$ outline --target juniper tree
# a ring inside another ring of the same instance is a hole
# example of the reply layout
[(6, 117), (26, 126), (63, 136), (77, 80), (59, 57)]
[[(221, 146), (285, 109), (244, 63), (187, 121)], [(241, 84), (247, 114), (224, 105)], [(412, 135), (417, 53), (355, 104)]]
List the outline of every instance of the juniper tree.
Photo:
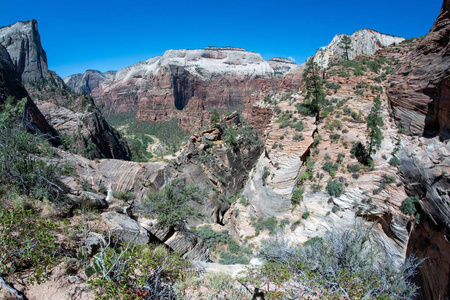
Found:
[(374, 105), (371, 109), (366, 119), (367, 125), (368, 151), (369, 156), (371, 156), (374, 147), (379, 147), (381, 144), (383, 138), (380, 126), (381, 128), (384, 124), (383, 120), (381, 116), (381, 102), (379, 94), (374, 100)]
[(352, 50), (351, 43), (352, 42), (350, 37), (347, 35), (343, 35), (341, 38), (339, 46), (344, 52), (343, 56), (344, 60), (348, 61), (349, 59), (349, 50)]
[(320, 76), (320, 71), (319, 67), (312, 56), (307, 62), (304, 70), (302, 75), (305, 82), (305, 91), (306, 93), (305, 98), (309, 103), (310, 110), (316, 114), (316, 121), (319, 121), (320, 110), (323, 105), (325, 101), (325, 94), (323, 90), (322, 84), (322, 80)]

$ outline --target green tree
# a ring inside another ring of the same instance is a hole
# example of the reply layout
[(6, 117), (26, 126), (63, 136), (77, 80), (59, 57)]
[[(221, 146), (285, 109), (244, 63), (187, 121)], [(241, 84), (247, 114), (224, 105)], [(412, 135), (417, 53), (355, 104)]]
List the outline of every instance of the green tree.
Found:
[(210, 121), (211, 122), (211, 126), (216, 126), (220, 121), (220, 115), (217, 109), (216, 108), (212, 111)]
[(374, 105), (366, 118), (367, 126), (368, 148), (368, 153), (370, 157), (374, 147), (380, 147), (383, 137), (380, 127), (382, 127), (384, 124), (381, 114), (381, 102), (379, 94), (374, 100)]
[(158, 221), (158, 227), (177, 227), (182, 230), (186, 229), (187, 218), (193, 219), (202, 217), (202, 215), (194, 205), (203, 203), (205, 196), (200, 190), (198, 186), (191, 184), (185, 184), (181, 179), (174, 179), (161, 190), (162, 191), (148, 193), (146, 198), (141, 202), (145, 212), (155, 214)]
[(339, 46), (344, 51), (343, 56), (344, 60), (347, 61), (349, 60), (349, 51), (353, 49), (351, 45), (351, 38), (347, 35), (343, 35), (341, 38)]
[(323, 105), (325, 101), (325, 94), (323, 90), (319, 67), (312, 56), (307, 62), (304, 70), (302, 75), (305, 82), (305, 98), (309, 103), (310, 110), (316, 114), (316, 121), (318, 121), (320, 114), (320, 110)]

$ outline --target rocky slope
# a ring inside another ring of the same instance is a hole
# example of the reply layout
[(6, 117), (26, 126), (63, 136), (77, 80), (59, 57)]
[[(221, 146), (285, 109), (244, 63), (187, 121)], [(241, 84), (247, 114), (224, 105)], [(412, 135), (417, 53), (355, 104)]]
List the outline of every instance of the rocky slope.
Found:
[(450, 33), (450, 25), (448, 1), (444, 1), (441, 12), (430, 31), (420, 43), (415, 50), (408, 54), (407, 63), (403, 64), (390, 78), (393, 83), (388, 92), (393, 111), (396, 117), (406, 131), (417, 135), (434, 136), (439, 136), (447, 140), (450, 136), (449, 122), (450, 118), (449, 83), (450, 77), (449, 72), (450, 60), (448, 40)]
[[(355, 32), (351, 35), (349, 37), (351, 41), (351, 48), (348, 52), (349, 60), (352, 60), (360, 55), (373, 55), (376, 51), (394, 43), (398, 43), (404, 40), (404, 38), (380, 33), (370, 29), (362, 29)], [(314, 57), (315, 62), (323, 69), (325, 69), (332, 64), (341, 61), (344, 53), (344, 50), (340, 47), (343, 34), (334, 37), (330, 44), (318, 50)]]
[(414, 253), (421, 258), (427, 258), (420, 269), (416, 279), (422, 288), (420, 292), (420, 299), (441, 299), (450, 295), (449, 281), (450, 283), (449, 262), (450, 244), (448, 239), (450, 230), (450, 179), (448, 175), (450, 170), (449, 122), (450, 118), (449, 93), (449, 69), (450, 61), (448, 40), (450, 35), (450, 1), (445, 0), (439, 15), (428, 34), (411, 47), (405, 56), (404, 63), (388, 78), (391, 82), (388, 94), (393, 113), (400, 125), (408, 132), (419, 137), (417, 141), (414, 137), (402, 141), (402, 150), (399, 154), (400, 164), (399, 168), (407, 188), (408, 196), (418, 196), (421, 201), (416, 206), (422, 218), (420, 223), (414, 227), (408, 246), (408, 253)]
[[(168, 121), (173, 118), (178, 118), (180, 128), (193, 132), (209, 123), (209, 111), (215, 108), (225, 111), (236, 109), (242, 112), (247, 119), (252, 113), (252, 105), (277, 89), (283, 75), (293, 69), (296, 65), (289, 60), (277, 59), (265, 62), (259, 54), (235, 48), (226, 48), (210, 47), (206, 49), (186, 50), (167, 50), (162, 57), (156, 57), (117, 71), (109, 80), (104, 73), (98, 87), (92, 89), (91, 94), (98, 106), (114, 114), (132, 111), (136, 111), (137, 119), (154, 122)], [(100, 75), (96, 72), (95, 83), (85, 83), (86, 78), (93, 75), (91, 71), (81, 76), (71, 77), (64, 79), (72, 88), (79, 89), (83, 86), (96, 86)]]
[(60, 141), (57, 132), (50, 126), (45, 118), (28, 95), (26, 90), (21, 83), (20, 78), (12, 62), (8, 53), (4, 47), (0, 45), (0, 104), (4, 104), (9, 97), (12, 97), (13, 101), (16, 102), (22, 100), (23, 98), (27, 98), (26, 109), (28, 119), (26, 123), (27, 129), (41, 136), (46, 136), (52, 144), (56, 146), (60, 145)]
[(61, 133), (65, 135), (64, 140), (70, 139), (70, 148), (80, 153), (87, 155), (92, 158), (110, 158), (131, 159), (130, 151), (127, 144), (121, 141), (121, 135), (108, 124), (100, 112), (88, 97), (75, 94), (69, 90), (61, 78), (48, 68), (46, 54), (42, 47), (36, 20), (24, 22), (18, 22), (12, 25), (0, 28), (0, 42), (7, 50), (19, 77), (32, 99), (34, 99), (39, 108), (52, 126)]

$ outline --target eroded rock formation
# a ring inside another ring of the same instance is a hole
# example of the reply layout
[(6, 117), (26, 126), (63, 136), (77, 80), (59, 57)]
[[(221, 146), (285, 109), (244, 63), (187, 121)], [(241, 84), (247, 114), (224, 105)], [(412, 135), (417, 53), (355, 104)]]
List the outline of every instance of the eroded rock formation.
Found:
[[(404, 40), (404, 38), (380, 33), (370, 29), (362, 29), (355, 32), (351, 35), (349, 35), (351, 42), (351, 49), (348, 50), (348, 59), (352, 60), (360, 55), (373, 55), (376, 51), (394, 43), (398, 43)], [(343, 34), (334, 37), (330, 44), (325, 47), (319, 49), (315, 55), (314, 60), (322, 69), (325, 69), (332, 64), (343, 60), (344, 51), (341, 46)]]
[[(267, 95), (273, 93), (278, 89), (284, 75), (297, 66), (293, 62), (285, 59), (276, 59), (265, 62), (259, 54), (240, 49), (228, 48), (209, 48), (205, 49), (187, 50), (167, 50), (162, 57), (156, 57), (117, 71), (113, 77), (100, 79), (98, 87), (92, 89), (91, 94), (99, 107), (114, 114), (132, 111), (136, 111), (137, 119), (154, 122), (168, 121), (173, 118), (177, 118), (182, 129), (193, 132), (209, 123), (209, 111), (215, 108), (226, 110), (236, 109), (242, 112), (243, 116), (251, 120), (253, 103), (263, 99)], [(98, 83), (86, 83), (86, 78), (93, 73), (89, 71), (82, 76), (78, 75), (69, 77), (64, 80), (76, 89), (82, 86), (94, 87)]]
[(394, 114), (400, 123), (409, 133), (431, 137), (436, 136), (446, 139), (450, 137), (449, 121), (450, 117), (450, 56), (448, 40), (450, 33), (450, 22), (449, 1), (444, 1), (442, 9), (433, 26), (414, 51), (410, 53), (404, 64), (389, 78), (393, 83), (388, 91), (389, 97)]
[[(12, 25), (0, 28), (0, 44), (5, 47), (13, 63), (7, 67), (9, 73), (13, 65), (17, 75), (4, 75), (9, 89), (14, 89), (17, 97), (22, 98), (29, 94), (43, 114), (34, 113), (37, 109), (32, 108), (35, 104), (31, 101), (29, 105), (36, 123), (46, 133), (50, 131), (47, 121), (57, 130), (71, 138), (73, 149), (85, 154), (92, 158), (115, 158), (128, 160), (132, 158), (127, 144), (122, 141), (119, 133), (109, 125), (89, 97), (76, 94), (70, 91), (61, 78), (48, 68), (46, 55), (41, 43), (36, 20), (24, 22), (18, 22)], [(25, 87), (19, 86), (14, 81), (17, 76)], [(7, 57), (3, 53), (1, 57)], [(2, 62), (7, 61), (2, 58)], [(55, 136), (56, 132), (52, 129)]]

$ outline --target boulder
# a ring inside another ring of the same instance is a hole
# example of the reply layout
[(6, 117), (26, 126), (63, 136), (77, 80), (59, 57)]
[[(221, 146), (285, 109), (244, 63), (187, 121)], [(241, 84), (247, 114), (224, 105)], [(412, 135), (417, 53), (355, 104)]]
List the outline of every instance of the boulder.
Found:
[(112, 234), (117, 235), (117, 237), (125, 241), (133, 242), (139, 245), (144, 245), (149, 243), (149, 235), (147, 231), (136, 221), (126, 215), (113, 212), (102, 213), (102, 217), (108, 226)]

